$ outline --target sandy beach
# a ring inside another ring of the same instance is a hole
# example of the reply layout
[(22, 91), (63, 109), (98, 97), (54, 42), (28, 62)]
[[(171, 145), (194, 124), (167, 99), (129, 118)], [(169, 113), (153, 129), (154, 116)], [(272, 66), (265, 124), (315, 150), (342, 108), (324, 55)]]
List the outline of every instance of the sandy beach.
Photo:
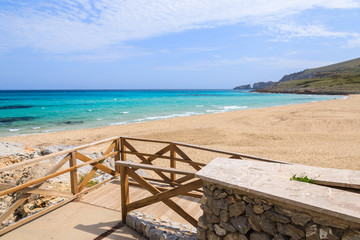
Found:
[(193, 144), (279, 160), (316, 166), (360, 170), (360, 95), (353, 95), (346, 99), (342, 99), (294, 105), (237, 111), (224, 113), (210, 114), (153, 121), (140, 123), (52, 133), (1, 138), (0, 141), (19, 142), (28, 145), (46, 146), (55, 145), (80, 145), (115, 136), (124, 136), (183, 142)]

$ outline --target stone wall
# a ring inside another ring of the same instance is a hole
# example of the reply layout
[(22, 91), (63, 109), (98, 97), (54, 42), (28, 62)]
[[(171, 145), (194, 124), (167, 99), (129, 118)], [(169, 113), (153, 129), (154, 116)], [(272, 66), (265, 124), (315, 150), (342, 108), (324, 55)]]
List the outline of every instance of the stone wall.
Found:
[(128, 226), (144, 236), (146, 238), (152, 240), (196, 240), (196, 228), (191, 226), (162, 219), (156, 219), (152, 216), (143, 214), (139, 212), (135, 212), (133, 211), (128, 214), (126, 218), (126, 223)]
[(298, 208), (279, 202), (273, 202), (264, 197), (252, 196), (247, 193), (217, 185), (208, 182), (204, 182), (204, 195), (201, 201), (201, 207), (203, 211), (203, 215), (198, 219), (197, 238), (203, 240), (203, 239), (216, 240), (220, 239), (231, 240), (262, 240), (305, 239), (314, 240), (327, 239), (360, 240), (360, 226), (354, 223), (321, 214), (304, 209)]

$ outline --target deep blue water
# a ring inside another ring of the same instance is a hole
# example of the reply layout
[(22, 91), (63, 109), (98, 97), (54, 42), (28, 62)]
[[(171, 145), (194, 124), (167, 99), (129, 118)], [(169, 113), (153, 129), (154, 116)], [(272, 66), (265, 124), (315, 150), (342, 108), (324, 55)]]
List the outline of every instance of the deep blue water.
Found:
[(0, 91), (0, 137), (23, 134), (31, 134), (62, 131), (66, 130), (84, 128), (132, 123), (161, 119), (202, 114), (207, 114), (239, 110), (294, 104), (333, 99), (335, 96), (312, 95), (274, 94), (253, 93), (246, 91), (222, 90), (44, 90), (38, 91)]

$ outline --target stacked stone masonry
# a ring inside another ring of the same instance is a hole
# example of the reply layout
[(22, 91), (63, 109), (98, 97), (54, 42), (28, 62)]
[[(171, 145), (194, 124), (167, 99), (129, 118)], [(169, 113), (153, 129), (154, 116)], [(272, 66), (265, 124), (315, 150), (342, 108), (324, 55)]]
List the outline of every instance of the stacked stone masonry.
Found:
[(196, 240), (196, 228), (191, 226), (162, 219), (157, 219), (150, 215), (145, 215), (139, 212), (132, 212), (127, 215), (126, 219), (126, 223), (128, 226), (144, 236), (146, 238), (152, 240)]
[(204, 182), (204, 194), (201, 203), (203, 214), (198, 221), (197, 235), (198, 239), (221, 240), (219, 239), (230, 240), (284, 240), (288, 239), (295, 240), (299, 239), (318, 240), (326, 239), (333, 240), (339, 239), (346, 240), (360, 240), (360, 226), (353, 223), (327, 216), (307, 210), (294, 207), (281, 203), (275, 203), (263, 197), (255, 196), (251, 196), (247, 193), (217, 185), (208, 182)]

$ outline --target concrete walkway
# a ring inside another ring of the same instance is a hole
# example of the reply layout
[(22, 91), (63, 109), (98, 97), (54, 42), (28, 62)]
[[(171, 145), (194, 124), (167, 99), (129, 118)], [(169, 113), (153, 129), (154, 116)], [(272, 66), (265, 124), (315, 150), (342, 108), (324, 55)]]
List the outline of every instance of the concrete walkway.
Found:
[(80, 202), (72, 202), (47, 214), (24, 225), (2, 236), (0, 240), (28, 239), (26, 240), (51, 240), (49, 239), (58, 240), (73, 239), (80, 240), (97, 239), (95, 240), (106, 239), (125, 239), (147, 239), (120, 222), (121, 216), (120, 212)]

